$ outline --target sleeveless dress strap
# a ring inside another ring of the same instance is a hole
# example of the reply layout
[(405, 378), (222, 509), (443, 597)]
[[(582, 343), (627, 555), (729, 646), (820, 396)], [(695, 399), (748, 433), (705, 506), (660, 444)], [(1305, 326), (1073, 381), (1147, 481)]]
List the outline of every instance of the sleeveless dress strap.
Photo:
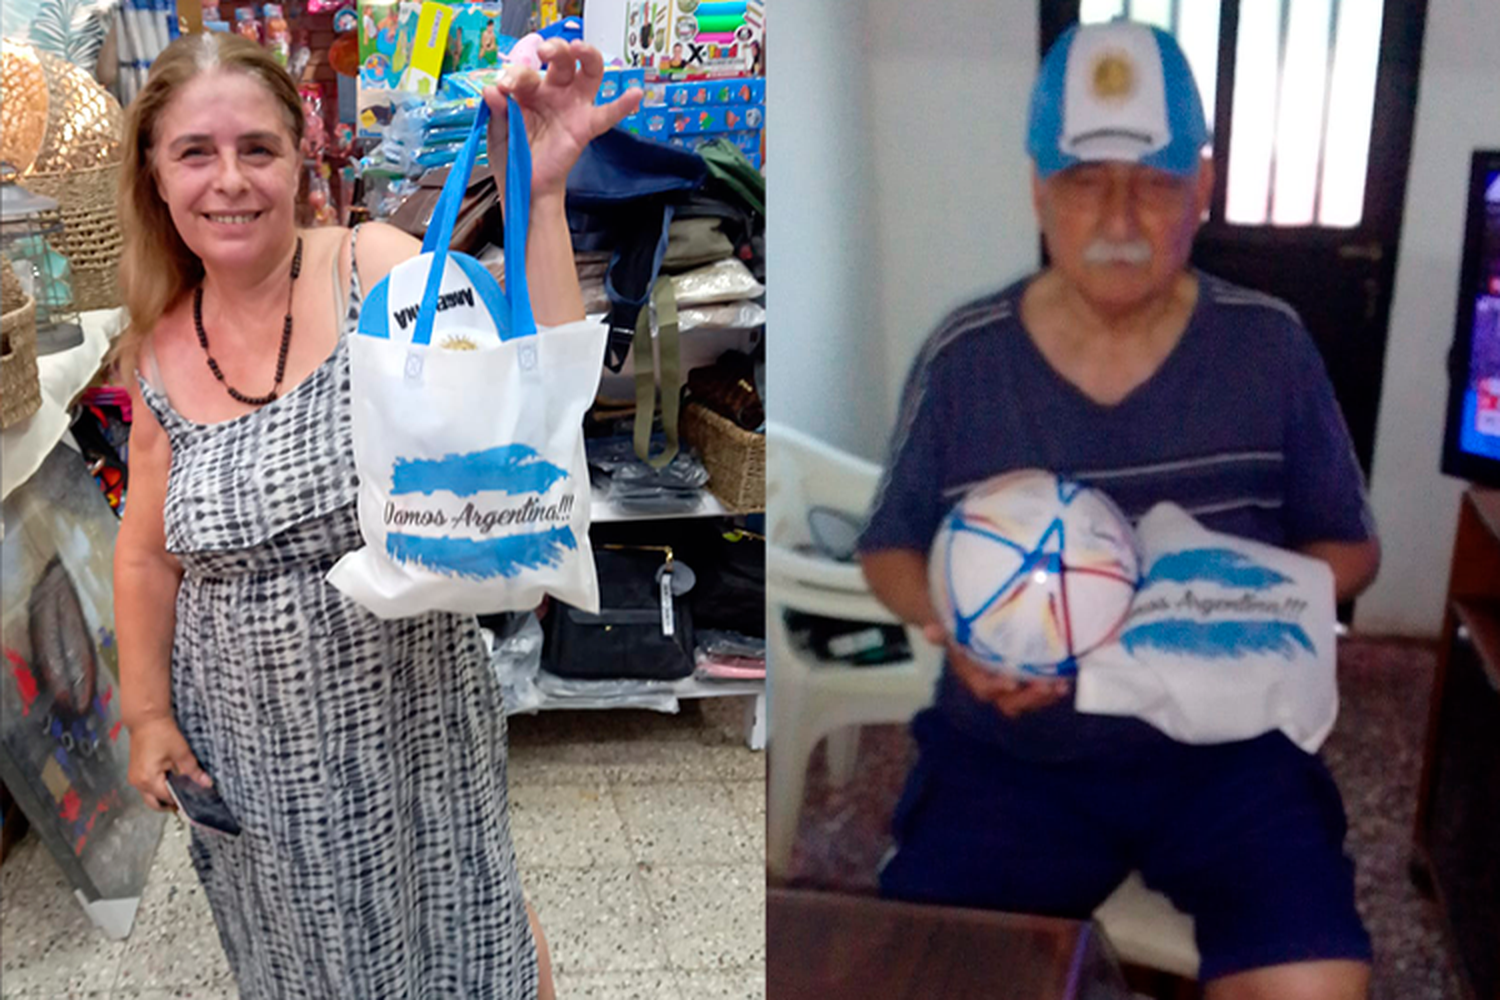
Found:
[(344, 312), (346, 329), (356, 327), (358, 323), (363, 294), (359, 274), (357, 255), (358, 236), (363, 224), (362, 222), (351, 229), (349, 240), (350, 264), (350, 284), (347, 306)]

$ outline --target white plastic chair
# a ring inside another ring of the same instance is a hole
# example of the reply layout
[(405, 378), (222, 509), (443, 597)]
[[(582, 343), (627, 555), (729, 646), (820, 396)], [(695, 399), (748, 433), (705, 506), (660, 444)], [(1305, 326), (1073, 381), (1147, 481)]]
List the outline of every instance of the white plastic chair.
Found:
[[(826, 738), (830, 782), (840, 786), (852, 776), (860, 725), (904, 722), (929, 703), (941, 668), (941, 653), (912, 628), (907, 629), (913, 660), (879, 667), (853, 667), (819, 659), (790, 640), (783, 618), (787, 610), (846, 620), (896, 624), (900, 622), (871, 595), (858, 564), (833, 561), (811, 553), (810, 510), (832, 508), (862, 521), (878, 484), (881, 468), (784, 425), (768, 421), (767, 528), (767, 630), (771, 735), (767, 864), (773, 874), (784, 874), (790, 863), (803, 798), (808, 760), (820, 740)], [(1094, 913), (1123, 962), (1196, 979), (1199, 963), (1192, 920), (1132, 873)]]
[(808, 760), (817, 744), (826, 737), (830, 781), (839, 786), (852, 776), (860, 725), (904, 722), (930, 701), (941, 664), (941, 654), (914, 630), (908, 629), (913, 660), (873, 667), (856, 667), (820, 659), (791, 641), (783, 619), (788, 610), (838, 619), (885, 624), (901, 623), (872, 596), (857, 563), (837, 562), (812, 553), (809, 512), (820, 507), (862, 519), (874, 495), (881, 468), (783, 425), (768, 423), (767, 611), (771, 736), (767, 859), (772, 873), (784, 873), (790, 861), (803, 797)]

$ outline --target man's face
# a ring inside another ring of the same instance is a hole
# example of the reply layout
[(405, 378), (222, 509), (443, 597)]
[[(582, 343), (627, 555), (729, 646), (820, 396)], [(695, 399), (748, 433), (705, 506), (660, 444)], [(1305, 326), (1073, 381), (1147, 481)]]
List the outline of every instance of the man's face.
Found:
[(1168, 290), (1187, 263), (1198, 226), (1211, 201), (1214, 180), (1212, 162), (1204, 159), (1195, 175), (1184, 177), (1136, 164), (1117, 162), (1080, 164), (1041, 180), (1033, 173), (1033, 195), (1038, 218), (1055, 268), (1095, 307), (1110, 312), (1133, 308)]

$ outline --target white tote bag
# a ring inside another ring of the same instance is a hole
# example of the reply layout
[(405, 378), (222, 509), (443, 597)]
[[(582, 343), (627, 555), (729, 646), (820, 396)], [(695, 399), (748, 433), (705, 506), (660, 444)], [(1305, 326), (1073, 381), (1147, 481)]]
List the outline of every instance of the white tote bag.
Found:
[(580, 322), (537, 332), (524, 275), (531, 169), (522, 112), (511, 100), (505, 231), (506, 290), (472, 257), (447, 251), (456, 215), (489, 118), (484, 104), (445, 186), (419, 256), (398, 265), (365, 299), (358, 333), (350, 343), (355, 461), (359, 478), (358, 515), (364, 546), (344, 556), (328, 574), (329, 583), (382, 618), (406, 617), (434, 610), (477, 613), (533, 609), (547, 594), (590, 613), (598, 612), (598, 587), (589, 540), (590, 491), (581, 422), (597, 391), (607, 329), (600, 323)]
[(1278, 729), (1309, 753), (1316, 751), (1333, 727), (1337, 714), (1334, 583), (1331, 569), (1322, 560), (1209, 530), (1175, 505), (1160, 504), (1137, 525), (1145, 574), (1117, 640), (1080, 659), (1075, 705), (1079, 712), (1140, 717), (1182, 743), (1216, 743), (1248, 739)]

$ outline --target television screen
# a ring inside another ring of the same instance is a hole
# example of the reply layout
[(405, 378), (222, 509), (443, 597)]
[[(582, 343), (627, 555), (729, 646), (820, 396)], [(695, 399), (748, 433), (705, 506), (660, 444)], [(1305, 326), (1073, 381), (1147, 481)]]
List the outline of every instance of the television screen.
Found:
[(1469, 187), (1468, 217), (1455, 338), (1450, 359), (1452, 373), (1443, 472), (1486, 485), (1500, 487), (1500, 150), (1474, 154)]

